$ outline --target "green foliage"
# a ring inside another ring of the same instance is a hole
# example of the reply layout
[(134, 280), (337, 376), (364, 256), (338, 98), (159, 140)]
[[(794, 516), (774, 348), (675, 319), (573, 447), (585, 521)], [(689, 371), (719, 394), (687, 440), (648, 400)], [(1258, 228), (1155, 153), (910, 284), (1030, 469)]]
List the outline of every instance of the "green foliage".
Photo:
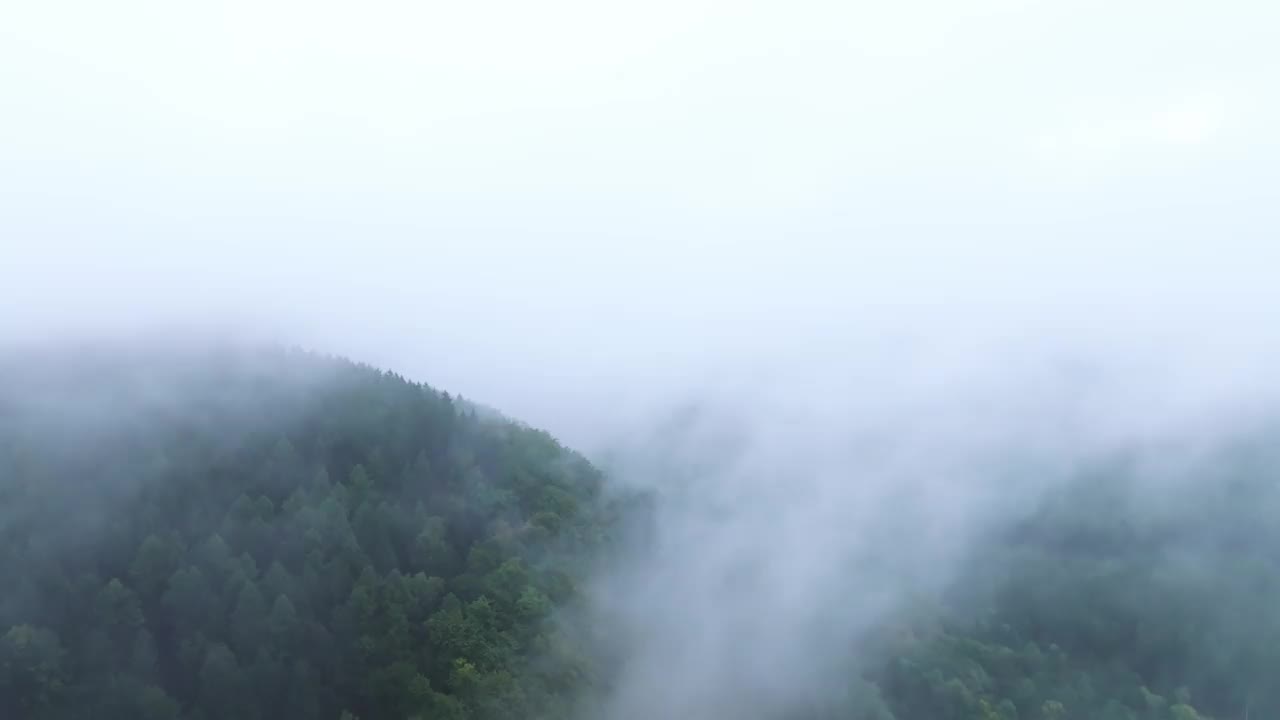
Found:
[(481, 418), (457, 399), (373, 369), (302, 353), (273, 351), (83, 361), (60, 358), (10, 385), (0, 385), (0, 407), (19, 410), (0, 423), (0, 469), (0, 496), (7, 499), (0, 570), (22, 585), (0, 601), (0, 717), (46, 720), (81, 717), (212, 720), (270, 718), (516, 718), (553, 716), (589, 687), (563, 684), (553, 654), (543, 652), (553, 596), (566, 605), (609, 516), (600, 500), (598, 472), (543, 434), (497, 418)]
[[(158, 357), (109, 356), (21, 363), (0, 358), (0, 571), (10, 584), (0, 596), (0, 718), (142, 720), (511, 720), (591, 717), (619, 667), (617, 649), (590, 645), (610, 630), (574, 626), (584, 575), (616, 537), (645, 537), (652, 497), (624, 506), (606, 500), (600, 472), (541, 432), (474, 412), (465, 402), (387, 373), (301, 352), (217, 352)], [(850, 637), (848, 664), (847, 680), (781, 720), (1184, 720), (1280, 717), (1280, 562), (1280, 487), (1273, 479), (1280, 456), (1265, 443), (1213, 459), (1214, 472), (1166, 497), (1138, 491), (1134, 473), (1117, 466), (1068, 484), (1015, 526), (995, 528), (946, 597), (927, 598), (885, 622), (871, 644)]]
[(1052, 493), (1035, 512), (977, 548), (970, 570), (952, 590), (956, 600), (941, 612), (940, 629), (914, 636), (887, 649), (875, 674), (889, 706), (899, 718), (989, 716), (1060, 720), (1095, 717), (1110, 720), (1193, 720), (1204, 717), (1271, 717), (1280, 715), (1280, 695), (1272, 678), (1280, 666), (1280, 614), (1273, 609), (1280, 596), (1280, 526), (1273, 521), (1280, 504), (1280, 484), (1273, 481), (1280, 457), (1270, 443), (1240, 443), (1196, 467), (1199, 474), (1156, 502), (1139, 475), (1119, 466), (1084, 476)]
[(36, 717), (46, 713), (61, 700), (65, 690), (63, 662), (64, 652), (57, 637), (52, 631), (27, 625), (17, 625), (10, 628), (0, 640), (0, 707), (3, 717)]

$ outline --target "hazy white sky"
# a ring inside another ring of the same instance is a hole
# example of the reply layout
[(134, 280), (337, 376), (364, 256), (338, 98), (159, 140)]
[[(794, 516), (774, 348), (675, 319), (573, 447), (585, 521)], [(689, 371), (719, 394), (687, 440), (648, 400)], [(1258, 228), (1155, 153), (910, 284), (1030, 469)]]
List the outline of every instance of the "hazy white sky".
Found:
[(206, 317), (276, 329), (307, 342), (386, 364), (546, 423), (553, 405), (600, 402), (602, 392), (773, 354), (841, 362), (866, 338), (972, 337), (985, 333), (1137, 341), (1171, 335), (1207, 346), (1220, 330), (1234, 337), (1277, 336), (1280, 214), (1280, 52), (1273, 46), (1280, 8), (1271, 2), (756, 2), (707, 0), (494, 2), (272, 0), (200, 2), (11, 2), (0, 11), (0, 326), (13, 337), (75, 327)]

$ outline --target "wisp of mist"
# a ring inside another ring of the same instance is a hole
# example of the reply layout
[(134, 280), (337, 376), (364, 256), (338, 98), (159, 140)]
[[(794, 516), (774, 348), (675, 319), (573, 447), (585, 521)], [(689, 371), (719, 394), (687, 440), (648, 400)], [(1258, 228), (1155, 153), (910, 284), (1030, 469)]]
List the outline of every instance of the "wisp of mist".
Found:
[(1045, 492), (1116, 456), (1136, 458), (1144, 470), (1135, 491), (1165, 498), (1210, 452), (1259, 429), (1275, 416), (1275, 382), (1266, 378), (1263, 359), (1273, 355), (1257, 345), (1233, 367), (1187, 346), (1127, 347), (1120, 343), (1091, 347), (1075, 338), (1072, 342), (987, 342), (957, 348), (922, 343), (906, 353), (868, 343), (860, 355), (841, 356), (834, 364), (809, 362), (736, 381), (707, 382), (646, 423), (630, 425), (604, 461), (617, 480), (653, 490), (658, 497), (653, 544), (599, 571), (594, 587), (598, 621), (617, 629), (612, 641), (621, 644), (622, 675), (606, 705), (608, 718), (786, 717), (837, 702), (855, 674), (863, 640), (914, 602), (943, 595), (983, 541), (1030, 515)]

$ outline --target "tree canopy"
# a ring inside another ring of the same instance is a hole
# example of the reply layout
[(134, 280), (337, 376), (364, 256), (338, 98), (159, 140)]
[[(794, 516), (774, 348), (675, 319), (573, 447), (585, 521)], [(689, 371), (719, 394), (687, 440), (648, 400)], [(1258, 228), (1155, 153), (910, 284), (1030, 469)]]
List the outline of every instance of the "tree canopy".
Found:
[(577, 603), (586, 560), (611, 528), (598, 470), (544, 433), (481, 412), (456, 398), (386, 372), (312, 354), (275, 350), (126, 357), (116, 355), (9, 360), (0, 408), (0, 568), (9, 585), (0, 600), (0, 718), (58, 718), (233, 718), (562, 717), (575, 689), (591, 679), (593, 668), (557, 631), (553, 609)]
[[(547, 435), (390, 372), (299, 351), (237, 350), (29, 355), (0, 358), (0, 574), (0, 717), (37, 720), (406, 719), (480, 720), (596, 717), (620, 667), (608, 625), (589, 622), (587, 577), (652, 512), (656, 499), (612, 492), (600, 470)], [(761, 720), (1184, 720), (1280, 716), (1280, 523), (1280, 456), (1266, 440), (1238, 443), (1197, 466), (1194, 481), (1144, 487), (1143, 475), (1121, 461), (1058, 486), (1024, 516), (990, 529), (946, 593), (901, 607), (865, 637), (850, 638), (839, 685), (804, 708), (760, 709)]]

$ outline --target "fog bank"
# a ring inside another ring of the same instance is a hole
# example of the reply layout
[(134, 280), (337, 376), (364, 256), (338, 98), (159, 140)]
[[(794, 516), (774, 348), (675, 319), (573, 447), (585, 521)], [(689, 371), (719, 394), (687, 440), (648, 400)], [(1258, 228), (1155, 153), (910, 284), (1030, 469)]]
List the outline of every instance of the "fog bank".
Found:
[(604, 572), (595, 591), (629, 644), (611, 718), (725, 716), (788, 710), (833, 682), (828, 661), (913, 592), (944, 588), (973, 539), (1082, 465), (1112, 453), (1151, 447), (1168, 476), (1275, 411), (1280, 305), (1280, 190), (1274, 5), (967, 3), (920, 2), (878, 9), (835, 3), (659, 2), (622, 10), (579, 1), (465, 6), (228, 1), (193, 9), (143, 1), (35, 3), (5, 11), (0, 36), (0, 341), (7, 345), (98, 338), (211, 335), (304, 346), (388, 368), (545, 428), (604, 464), (619, 482), (662, 491), (655, 554)]

